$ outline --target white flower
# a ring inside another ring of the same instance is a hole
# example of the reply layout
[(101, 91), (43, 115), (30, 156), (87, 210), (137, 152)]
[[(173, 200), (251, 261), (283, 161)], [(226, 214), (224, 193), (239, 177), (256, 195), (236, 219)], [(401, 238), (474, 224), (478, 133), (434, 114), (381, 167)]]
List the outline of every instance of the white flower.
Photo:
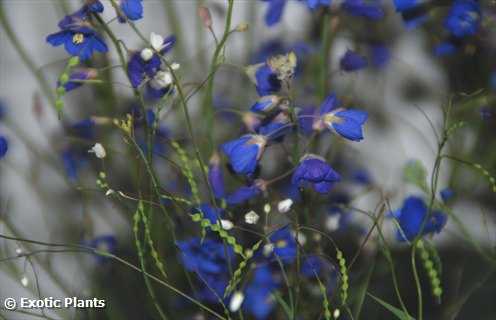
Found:
[(225, 230), (231, 230), (233, 228), (234, 224), (229, 220), (227, 220), (221, 219), (220, 221), (221, 227)]
[(161, 70), (159, 71), (158, 71), (150, 82), (150, 84), (153, 88), (158, 90), (163, 89), (167, 87), (173, 83), (173, 79), (172, 75), (169, 71), (165, 71)]
[(163, 46), (164, 38), (160, 35), (153, 32), (150, 35), (150, 43), (153, 49), (157, 50), (155, 51), (159, 51), (161, 50)]
[(249, 212), (245, 214), (244, 218), (246, 223), (249, 224), (256, 224), (260, 218), (258, 214), (252, 210), (252, 211)]
[(263, 249), (263, 253), (266, 257), (268, 256), (273, 252), (274, 248), (275, 247), (273, 243), (269, 243), (265, 245), (264, 245)]
[(230, 312), (234, 312), (238, 311), (242, 304), (244, 300), (244, 295), (242, 292), (238, 291), (236, 291), (233, 295), (230, 301), (229, 308)]
[(148, 61), (152, 58), (154, 53), (153, 52), (150, 48), (145, 48), (141, 51), (140, 55), (141, 57), (144, 61)]
[(95, 156), (98, 158), (102, 159), (106, 157), (106, 152), (104, 148), (100, 143), (97, 143), (87, 152), (91, 153), (95, 153)]
[(289, 211), (293, 204), (293, 200), (288, 198), (278, 203), (278, 211), (281, 213), (285, 213)]
[(178, 70), (180, 68), (180, 64), (175, 62), (171, 64), (170, 67), (172, 70)]
[(271, 207), (269, 203), (265, 204), (263, 209), (266, 214), (270, 213), (271, 209)]
[(335, 309), (334, 313), (333, 311), (333, 316), (335, 319), (339, 318), (340, 314), (340, 310), (339, 309)]
[(29, 283), (29, 282), (28, 278), (24, 275), (21, 279), (21, 282), (22, 286), (27, 287)]
[(336, 231), (339, 227), (340, 221), (340, 217), (342, 217), (338, 214), (332, 214), (334, 215), (330, 215), (326, 218), (325, 225), (326, 229), (331, 232)]
[(24, 251), (20, 248), (16, 248), (15, 252), (16, 252), (17, 255), (21, 255), (23, 252)]

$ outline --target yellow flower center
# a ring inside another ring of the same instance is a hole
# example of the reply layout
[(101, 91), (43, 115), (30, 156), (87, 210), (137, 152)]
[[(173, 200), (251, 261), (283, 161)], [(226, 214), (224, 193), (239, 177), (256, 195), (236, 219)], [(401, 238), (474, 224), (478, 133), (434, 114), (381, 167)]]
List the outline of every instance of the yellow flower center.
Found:
[(287, 246), (287, 241), (283, 240), (280, 240), (276, 242), (276, 246), (279, 248), (283, 248)]
[(84, 40), (84, 35), (81, 33), (77, 33), (73, 36), (72, 40), (74, 44), (81, 44)]

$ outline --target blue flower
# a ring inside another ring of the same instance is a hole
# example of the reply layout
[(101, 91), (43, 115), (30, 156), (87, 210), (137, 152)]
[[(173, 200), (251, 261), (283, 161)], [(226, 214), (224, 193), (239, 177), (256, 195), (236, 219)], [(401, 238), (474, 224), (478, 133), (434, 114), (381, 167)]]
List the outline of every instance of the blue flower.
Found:
[(427, 218), (428, 209), (423, 199), (415, 196), (411, 196), (404, 200), (402, 208), (392, 212), (392, 216), (398, 221), (400, 229), (397, 232), (397, 239), (400, 241), (412, 240), (421, 233), (423, 235), (435, 233), (439, 233), (443, 228), (447, 221), (447, 215), (440, 211), (435, 211)]
[(258, 134), (268, 138), (269, 140), (274, 141), (280, 142), (283, 138), (291, 129), (291, 122), (288, 115), (284, 112), (281, 112), (271, 117), (267, 117), (257, 129), (256, 131)]
[(218, 154), (214, 153), (211, 158), (209, 162), (208, 179), (211, 187), (213, 191), (214, 195), (217, 199), (221, 199), (225, 197), (225, 193), (224, 178), (222, 169), (220, 165), (220, 158)]
[[(127, 72), (133, 87), (136, 88), (141, 85), (146, 76), (151, 80), (161, 68), (161, 61), (159, 56), (150, 48), (146, 48), (140, 51), (132, 53), (128, 65)], [(157, 43), (153, 48), (161, 54), (165, 54), (172, 49), (176, 40), (175, 36), (170, 36), (160, 41), (160, 38)]]
[(341, 103), (334, 94), (330, 94), (322, 104), (320, 108), (320, 118), (314, 125), (315, 128), (319, 130), (326, 127), (333, 131), (337, 132), (338, 134), (347, 139), (354, 141), (359, 141), (363, 139), (362, 127), (368, 118), (368, 114), (367, 112), (355, 109), (346, 109), (339, 107)]
[[(103, 235), (95, 237), (88, 242), (87, 243), (88, 246), (100, 251), (108, 253), (114, 253), (117, 247), (117, 242), (116, 238), (112, 235)], [(95, 257), (97, 261), (97, 262), (102, 263), (106, 261), (108, 259), (105, 257), (100, 255), (96, 255)]]
[(262, 155), (267, 143), (267, 138), (261, 135), (247, 134), (235, 140), (226, 143), (222, 145), (222, 151), (226, 154), (233, 169), (236, 173), (249, 175), (254, 173), (258, 162)]
[(254, 113), (261, 113), (266, 114), (278, 109), (279, 106), (282, 101), (282, 98), (276, 95), (269, 95), (267, 96), (263, 96), (261, 97), (251, 106), (250, 111)]
[(73, 123), (69, 128), (70, 132), (75, 136), (82, 139), (89, 140), (93, 140), (95, 137), (95, 121), (90, 118), (89, 118)]
[(331, 3), (331, 0), (302, 0), (306, 2), (308, 8), (312, 10), (318, 9), (320, 7), (325, 7), (325, 6), (329, 7)]
[(450, 33), (456, 37), (464, 37), (474, 35), (478, 30), (480, 25), (481, 15), (480, 5), (478, 1), (470, 0), (456, 0), (453, 4), (444, 23), (444, 27), (450, 31)]
[(3, 136), (0, 136), (0, 159), (4, 157), (5, 157), (6, 154), (8, 150), (8, 143), (7, 139)]
[[(77, 88), (83, 85), (85, 83), (76, 81), (79, 80), (88, 80), (95, 79), (97, 76), (97, 70), (92, 68), (87, 68), (85, 69), (77, 69), (71, 72), (69, 76), (69, 81), (63, 85), (64, 89), (68, 92)], [(57, 82), (57, 86), (60, 86), (60, 82)]]
[(374, 67), (378, 68), (382, 68), (386, 66), (389, 62), (391, 58), (391, 54), (389, 48), (383, 44), (375, 44), (370, 47), (371, 55), (371, 62)]
[(317, 192), (323, 194), (327, 193), (335, 183), (341, 180), (340, 175), (332, 169), (330, 165), (326, 163), (324, 159), (316, 155), (310, 154), (303, 157), (292, 176), (292, 184), (293, 184), (299, 187), (312, 187)]
[(327, 264), (325, 260), (320, 257), (316, 255), (310, 255), (305, 258), (301, 266), (300, 272), (306, 277), (311, 278), (315, 278), (316, 275), (320, 275), (324, 270), (327, 266)]
[(268, 254), (274, 255), (284, 263), (292, 263), (296, 257), (297, 251), (297, 243), (294, 236), (291, 231), (289, 227), (284, 227), (279, 229), (270, 235), (269, 238), (270, 244), (273, 250)]
[(317, 110), (315, 106), (308, 106), (303, 108), (299, 111), (297, 116), (298, 120), (298, 124), (299, 128), (304, 134), (308, 135), (312, 133), (314, 129), (313, 126), (315, 121), (318, 117), (317, 112)]
[(434, 49), (434, 54), (439, 57), (450, 55), (454, 54), (457, 50), (457, 46), (451, 42), (441, 42), (443, 43), (439, 43)]
[(100, 0), (86, 0), (85, 6), (89, 11), (97, 13), (100, 13), (104, 11), (104, 7)]
[(266, 63), (264, 63), (258, 67), (255, 73), (255, 81), (257, 93), (261, 96), (265, 96), (280, 91), (281, 87), (281, 82), (278, 77), (277, 73)]
[(212, 207), (212, 206), (206, 203), (202, 204), (201, 204), (199, 208), (194, 208), (192, 213), (202, 213), (202, 214), (204, 218), (209, 220), (212, 224), (216, 224), (218, 220), (222, 218), (223, 215), (223, 211), (221, 209)]
[(443, 201), (444, 202), (446, 203), (450, 201), (455, 195), (455, 193), (451, 188), (447, 187), (440, 191), (440, 195)]
[(177, 245), (181, 253), (181, 259), (184, 266), (188, 271), (195, 272), (204, 286), (199, 294), (199, 298), (211, 302), (218, 302), (218, 297), (222, 297), (229, 280), (229, 261), (233, 260), (234, 254), (231, 246), (226, 246), (221, 242), (208, 238), (202, 239), (196, 237), (183, 241), (178, 241)]
[(279, 282), (274, 275), (268, 265), (263, 265), (256, 268), (253, 276), (245, 291), (245, 299), (243, 305), (243, 309), (254, 316), (258, 320), (266, 320), (275, 306), (275, 302), (272, 298), (272, 292), (279, 287)]
[(119, 2), (118, 0), (119, 6), (122, 12), (118, 12), (118, 18), (119, 22), (124, 23), (128, 19), (134, 21), (141, 19), (143, 16), (143, 9), (142, 0), (120, 0)]
[(367, 18), (371, 20), (378, 20), (384, 18), (384, 10), (382, 9), (380, 1), (354, 0), (345, 0), (342, 5), (342, 8), (346, 11), (351, 15), (356, 16), (363, 17)]
[(365, 68), (369, 65), (365, 57), (351, 50), (347, 50), (345, 54), (343, 56), (340, 61), (340, 66), (343, 71), (347, 72), (351, 72), (360, 70)]
[(431, 8), (429, 1), (417, 0), (394, 0), (394, 4), (397, 12), (400, 12), (404, 21), (406, 27), (410, 29), (415, 28), (427, 21), (428, 17), (428, 12)]
[(226, 203), (230, 206), (241, 204), (259, 195), (263, 192), (264, 185), (257, 180), (255, 183), (249, 186), (242, 186), (226, 197)]
[(85, 164), (86, 160), (82, 154), (78, 151), (71, 148), (67, 148), (62, 152), (61, 156), (64, 168), (66, 172), (67, 177), (70, 181), (74, 181), (78, 179), (78, 174), (81, 167)]
[(279, 22), (286, 4), (286, 0), (261, 0), (267, 2), (268, 2), (268, 8), (265, 15), (265, 22), (267, 26), (272, 26)]
[(87, 20), (89, 19), (88, 10), (84, 8), (71, 15), (66, 16), (63, 20), (59, 22), (59, 27), (62, 31), (49, 35), (45, 40), (53, 46), (58, 46), (63, 44), (68, 53), (73, 56), (77, 56), (83, 61), (88, 59), (92, 56), (94, 51), (104, 53), (108, 51), (108, 48), (101, 36), (93, 29)]

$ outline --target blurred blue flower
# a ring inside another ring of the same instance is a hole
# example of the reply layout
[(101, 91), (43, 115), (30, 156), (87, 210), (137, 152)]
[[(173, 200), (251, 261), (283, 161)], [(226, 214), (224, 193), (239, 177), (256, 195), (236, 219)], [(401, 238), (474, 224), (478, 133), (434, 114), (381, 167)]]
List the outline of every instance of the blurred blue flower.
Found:
[(334, 94), (330, 94), (320, 106), (320, 119), (314, 124), (314, 128), (321, 129), (324, 127), (336, 132), (344, 138), (354, 141), (361, 141), (363, 138), (362, 128), (368, 117), (368, 113), (364, 111), (356, 109), (345, 109), (340, 107), (341, 103)]
[(444, 23), (444, 27), (449, 30), (450, 33), (456, 37), (464, 37), (474, 35), (478, 31), (480, 24), (481, 18), (481, 14), (480, 5), (478, 1), (472, 0), (456, 0), (452, 5), (447, 17)]
[(317, 255), (311, 255), (306, 257), (305, 257), (301, 266), (300, 272), (306, 277), (311, 278), (315, 278), (316, 275), (321, 275), (322, 271), (327, 271), (329, 270), (325, 270), (328, 264), (327, 263), (323, 258)]
[(268, 7), (265, 16), (265, 22), (267, 26), (272, 26), (279, 22), (282, 16), (283, 11), (285, 7), (286, 3), (287, 0), (263, 0), (261, 1), (268, 2)]
[(312, 187), (317, 192), (323, 194), (327, 193), (335, 183), (341, 180), (340, 175), (332, 169), (330, 165), (322, 158), (316, 155), (308, 154), (301, 160), (292, 177), (292, 183), (299, 187)]
[(266, 96), (262, 96), (250, 107), (250, 111), (256, 113), (269, 113), (275, 110), (279, 105), (282, 100), (282, 98), (276, 95), (270, 95)]
[(421, 232), (422, 235), (438, 233), (443, 229), (447, 221), (447, 215), (440, 211), (433, 211), (431, 215), (427, 218), (428, 209), (423, 199), (415, 196), (410, 196), (404, 200), (402, 208), (398, 209), (390, 214), (398, 221), (400, 229), (397, 232), (397, 239), (400, 241), (411, 241)]
[(67, 16), (59, 22), (59, 27), (62, 31), (49, 35), (45, 40), (53, 46), (64, 45), (66, 51), (73, 56), (77, 56), (83, 61), (88, 59), (92, 56), (94, 51), (96, 51), (104, 53), (108, 51), (108, 48), (101, 36), (93, 29), (87, 20), (89, 19), (89, 11), (86, 6), (73, 14)]
[(273, 141), (281, 142), (283, 138), (287, 133), (291, 131), (291, 122), (289, 116), (284, 112), (280, 112), (271, 117), (267, 117), (256, 130), (257, 134), (261, 135), (267, 138), (268, 140)]
[(386, 66), (390, 61), (391, 59), (391, 55), (390, 50), (386, 45), (377, 43), (379, 44), (374, 44), (370, 46), (370, 49), (371, 63), (374, 67), (378, 68), (382, 68)]
[(225, 197), (226, 192), (225, 191), (224, 178), (222, 169), (220, 165), (220, 158), (218, 154), (214, 153), (209, 161), (208, 178), (210, 185), (213, 191), (214, 195), (217, 199), (221, 199)]
[(381, 20), (384, 16), (384, 11), (381, 5), (381, 0), (345, 0), (341, 6), (343, 9), (351, 15), (356, 16), (367, 18), (371, 20)]
[(264, 96), (272, 94), (280, 91), (281, 87), (281, 79), (280, 81), (277, 74), (266, 62), (257, 67), (255, 72), (256, 90), (260, 96)]
[(176, 242), (180, 252), (181, 260), (185, 268), (189, 271), (195, 272), (205, 287), (199, 293), (199, 299), (211, 302), (218, 302), (218, 298), (223, 296), (224, 292), (229, 280), (229, 269), (228, 264), (233, 258), (234, 254), (231, 246), (226, 246), (221, 242), (208, 238), (203, 239), (197, 237), (186, 240)]
[(320, 7), (330, 6), (331, 2), (331, 0), (299, 0), (301, 1), (305, 1), (308, 8), (312, 10), (318, 9)]
[(120, 23), (126, 22), (127, 19), (134, 21), (141, 19), (143, 16), (143, 9), (142, 0), (120, 0), (118, 1), (117, 1), (122, 12), (118, 12), (118, 19)]
[[(86, 243), (88, 246), (100, 251), (108, 253), (112, 253), (111, 254), (115, 252), (117, 247), (117, 241), (114, 235), (102, 235), (100, 236), (95, 237)], [(98, 263), (102, 263), (106, 261), (109, 259), (105, 257), (97, 254), (95, 257)]]
[(86, 154), (83, 154), (79, 151), (69, 147), (63, 150), (61, 154), (61, 157), (66, 174), (68, 179), (73, 182), (78, 179), (78, 174), (80, 169), (86, 162)]
[(268, 257), (270, 261), (270, 257), (274, 255), (284, 263), (292, 263), (296, 257), (297, 251), (297, 243), (294, 236), (289, 227), (284, 227), (272, 233), (269, 237), (270, 244), (273, 246), (271, 252), (268, 252)]
[(5, 157), (6, 154), (8, 150), (8, 142), (5, 136), (0, 136), (0, 159), (4, 157)]
[(428, 17), (428, 12), (431, 8), (429, 0), (426, 1), (422, 0), (393, 0), (395, 7), (397, 12), (401, 13), (404, 23), (407, 28), (412, 29), (417, 27), (427, 21)]
[[(83, 85), (84, 84), (83, 82), (79, 82), (76, 80), (88, 80), (95, 79), (97, 76), (97, 70), (92, 68), (87, 68), (83, 69), (82, 68), (74, 70), (70, 73), (69, 77), (69, 81), (63, 85), (64, 89), (68, 92), (77, 88)], [(60, 86), (60, 82), (58, 81), (56, 86)]]
[(226, 143), (222, 145), (222, 151), (229, 159), (229, 161), (234, 171), (239, 174), (250, 174), (254, 173), (258, 162), (262, 155), (267, 143), (267, 138), (261, 135), (247, 134), (235, 140)]
[(272, 272), (270, 267), (267, 265), (263, 265), (256, 268), (253, 277), (245, 290), (245, 299), (243, 305), (243, 309), (254, 316), (255, 319), (260, 320), (267, 319), (275, 305), (275, 301), (272, 297), (272, 292), (279, 287), (279, 281)]
[(451, 188), (447, 187), (448, 188), (445, 188), (440, 191), (440, 195), (443, 201), (444, 202), (446, 203), (450, 201), (455, 195), (455, 193)]
[(357, 183), (360, 184), (365, 185), (369, 185), (372, 183), (372, 179), (368, 170), (363, 168), (364, 169), (357, 169), (352, 172), (352, 180)]
[(442, 42), (435, 46), (434, 50), (434, 54), (439, 57), (450, 55), (454, 54), (457, 50), (457, 48), (452, 42), (446, 41), (444, 42)]
[(104, 11), (104, 7), (100, 0), (86, 0), (85, 3), (85, 7), (89, 9), (91, 12), (100, 13)]
[(88, 118), (74, 123), (69, 126), (69, 130), (71, 134), (79, 138), (89, 140), (93, 140), (95, 137), (95, 121), (90, 118)]
[(226, 203), (230, 206), (241, 204), (261, 194), (263, 190), (260, 184), (255, 183), (249, 186), (243, 186), (237, 189), (232, 193), (228, 194), (226, 198)]
[(347, 72), (351, 72), (360, 70), (365, 68), (369, 65), (365, 57), (351, 50), (347, 50), (346, 52), (340, 60), (340, 66), (343, 71)]

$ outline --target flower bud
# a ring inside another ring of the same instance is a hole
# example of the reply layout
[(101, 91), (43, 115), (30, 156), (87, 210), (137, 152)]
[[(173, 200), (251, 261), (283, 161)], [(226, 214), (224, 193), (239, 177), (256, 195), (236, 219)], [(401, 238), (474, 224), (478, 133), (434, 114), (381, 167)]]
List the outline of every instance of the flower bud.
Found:
[(144, 61), (149, 61), (153, 56), (153, 51), (149, 48), (145, 48), (140, 52), (140, 56), (143, 60)]
[(244, 32), (248, 30), (249, 26), (248, 24), (243, 22), (243, 23), (238, 24), (236, 28), (235, 27), (235, 31), (240, 32)]
[(94, 153), (97, 158), (102, 159), (106, 157), (106, 152), (104, 148), (100, 143), (97, 143), (87, 152)]
[(210, 12), (210, 11), (207, 7), (201, 6), (198, 9), (198, 15), (202, 21), (203, 24), (205, 28), (209, 29), (212, 28), (212, 23), (213, 25), (212, 18)]

